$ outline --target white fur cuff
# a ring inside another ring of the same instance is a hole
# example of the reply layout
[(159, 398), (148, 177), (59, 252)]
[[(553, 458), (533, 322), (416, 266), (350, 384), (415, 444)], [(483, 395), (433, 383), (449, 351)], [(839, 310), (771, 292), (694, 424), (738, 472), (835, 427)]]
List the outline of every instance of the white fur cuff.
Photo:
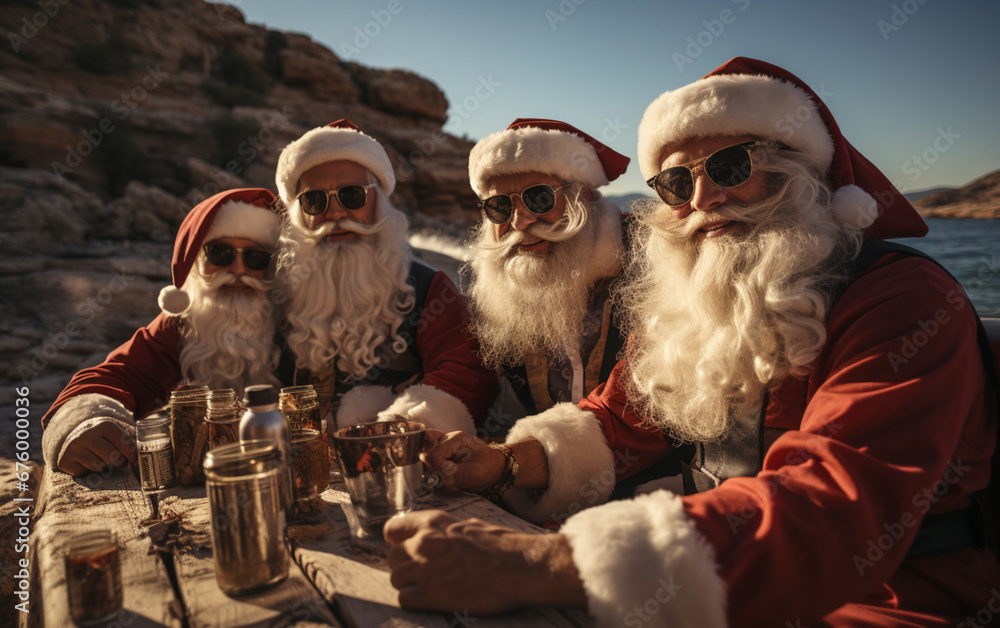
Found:
[(340, 400), (335, 420), (338, 428), (342, 428), (354, 425), (368, 423), (375, 421), (378, 414), (384, 410), (392, 404), (395, 396), (389, 386), (353, 386)]
[(724, 582), (717, 572), (713, 548), (696, 529), (684, 512), (681, 498), (663, 491), (629, 500), (612, 502), (573, 516), (561, 529), (572, 546), (573, 558), (587, 593), (589, 608), (600, 626), (627, 625), (711, 628), (726, 626), (726, 591)]
[(470, 413), (462, 401), (450, 394), (432, 386), (421, 384), (417, 384), (410, 387), (401, 395), (383, 412), (379, 413), (379, 420), (393, 420), (395, 415), (405, 416), (407, 420), (418, 421), (425, 424), (427, 428), (439, 430), (446, 432), (461, 431), (475, 435), (475, 427)]
[[(119, 400), (103, 395), (91, 393), (72, 397), (61, 406), (50, 418), (43, 432), (42, 444), (44, 462), (56, 469), (66, 446), (77, 434), (78, 429), (86, 429), (103, 420), (112, 420), (129, 429), (134, 425), (133, 416)], [(87, 422), (87, 427), (81, 427)]]
[(506, 441), (507, 445), (535, 439), (542, 445), (545, 451), (549, 473), (548, 487), (537, 500), (526, 489), (511, 489), (505, 492), (504, 500), (518, 516), (540, 525), (554, 520), (559, 523), (583, 509), (603, 503), (610, 495), (616, 483), (613, 454), (606, 441), (600, 421), (590, 412), (582, 410), (572, 403), (558, 403), (543, 413), (516, 421)]

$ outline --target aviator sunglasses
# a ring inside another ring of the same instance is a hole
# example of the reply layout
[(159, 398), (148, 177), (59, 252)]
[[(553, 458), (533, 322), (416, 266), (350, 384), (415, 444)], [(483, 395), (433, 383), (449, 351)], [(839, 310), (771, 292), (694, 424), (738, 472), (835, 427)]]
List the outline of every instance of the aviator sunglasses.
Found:
[(714, 184), (722, 188), (735, 188), (749, 180), (753, 171), (753, 161), (750, 148), (760, 147), (785, 149), (789, 148), (781, 143), (761, 140), (747, 142), (723, 148), (707, 156), (691, 162), (665, 169), (646, 182), (668, 206), (680, 206), (691, 200), (694, 189), (694, 169), (703, 163), (705, 173)]
[(525, 188), (521, 193), (495, 195), (484, 200), (479, 201), (478, 205), (483, 211), (488, 219), (495, 224), (506, 224), (511, 218), (514, 207), (514, 196), (519, 197), (526, 208), (532, 213), (538, 215), (544, 214), (550, 211), (555, 207), (556, 193), (573, 185), (569, 184), (557, 188), (553, 188), (546, 184), (538, 184)]
[(271, 259), (271, 253), (261, 248), (252, 247), (236, 248), (228, 244), (220, 243), (205, 244), (205, 250), (208, 261), (216, 266), (227, 267), (235, 261), (237, 252), (242, 253), (243, 264), (248, 270), (259, 271), (267, 268)]
[(366, 204), (369, 189), (376, 187), (377, 183), (370, 183), (365, 185), (347, 185), (335, 190), (311, 190), (304, 192), (297, 197), (303, 212), (309, 215), (320, 215), (327, 211), (331, 196), (336, 196), (341, 206), (346, 210), (359, 210)]

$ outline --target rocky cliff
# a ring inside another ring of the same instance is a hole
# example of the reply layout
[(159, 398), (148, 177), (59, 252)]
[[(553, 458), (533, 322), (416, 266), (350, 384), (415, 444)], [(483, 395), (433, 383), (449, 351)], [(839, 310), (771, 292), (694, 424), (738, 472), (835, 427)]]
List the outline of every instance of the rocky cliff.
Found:
[(912, 202), (919, 213), (926, 218), (961, 218), (996, 219), (1000, 218), (1000, 169), (981, 177), (960, 188), (948, 189), (924, 195)]
[[(20, 0), (0, 4), (0, 197), (4, 225), (0, 226), (0, 408), (10, 409), (17, 399), (16, 387), (29, 387), (32, 419), (36, 422), (74, 371), (97, 362), (157, 314), (156, 292), (170, 281), (169, 262), (176, 227), (194, 204), (221, 189), (250, 185), (274, 188), (274, 169), (282, 147), (309, 129), (346, 116), (383, 143), (400, 181), (393, 199), (417, 227), (438, 229), (460, 236), (478, 216), (467, 176), (467, 155), (473, 143), (442, 133), (449, 105), (440, 89), (427, 79), (399, 70), (377, 70), (344, 61), (305, 35), (279, 32), (247, 23), (237, 8), (194, 0)], [(13, 440), (0, 437), (0, 457), (11, 457)]]

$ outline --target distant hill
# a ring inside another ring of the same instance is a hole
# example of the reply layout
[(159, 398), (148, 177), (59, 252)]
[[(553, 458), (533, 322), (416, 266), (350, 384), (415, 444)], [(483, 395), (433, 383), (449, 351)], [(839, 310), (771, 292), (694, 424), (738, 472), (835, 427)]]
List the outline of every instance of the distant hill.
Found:
[(630, 211), (630, 206), (633, 201), (644, 199), (649, 200), (653, 199), (654, 196), (636, 193), (616, 196), (606, 196), (606, 198), (617, 205), (624, 211)]
[(956, 189), (952, 187), (937, 187), (935, 188), (929, 188), (924, 190), (920, 190), (904, 194), (904, 197), (912, 203), (930, 194), (945, 192)]
[(982, 218), (993, 219), (1000, 218), (1000, 169), (981, 177), (960, 188), (945, 188), (941, 190), (928, 190), (916, 199), (910, 199), (912, 204), (923, 217), (950, 218)]

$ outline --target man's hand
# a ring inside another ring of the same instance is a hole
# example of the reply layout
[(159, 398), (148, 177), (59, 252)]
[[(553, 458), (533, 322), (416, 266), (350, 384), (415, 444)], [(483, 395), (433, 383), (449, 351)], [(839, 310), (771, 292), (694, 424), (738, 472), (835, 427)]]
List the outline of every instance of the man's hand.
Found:
[(71, 440), (67, 443), (57, 464), (59, 469), (74, 476), (83, 475), (89, 472), (99, 472), (109, 467), (123, 466), (127, 461), (137, 465), (137, 454), (134, 435), (126, 431), (115, 421), (105, 420), (96, 423), (92, 426), (70, 436)]
[(507, 460), (501, 451), (490, 447), (478, 438), (460, 431), (446, 433), (436, 430), (426, 430), (426, 438), (425, 451), (422, 457), (431, 470), (439, 472), (443, 477), (442, 488), (454, 490), (465, 490), (473, 492), (481, 492), (498, 481), (502, 475)]
[(389, 519), (384, 528), (384, 537), (392, 547), (388, 556), (392, 585), (399, 590), (400, 605), (405, 608), (466, 612), (474, 615), (498, 613), (532, 605), (586, 605), (586, 595), (572, 559), (572, 550), (564, 536), (520, 533), (474, 519), (460, 520), (442, 511), (418, 511)]

